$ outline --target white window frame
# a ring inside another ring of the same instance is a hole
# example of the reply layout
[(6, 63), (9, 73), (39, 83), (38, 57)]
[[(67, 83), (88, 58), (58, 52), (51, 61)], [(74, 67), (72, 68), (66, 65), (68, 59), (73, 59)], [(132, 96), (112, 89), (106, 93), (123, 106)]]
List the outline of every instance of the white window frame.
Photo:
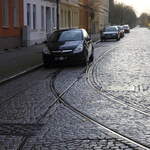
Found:
[(19, 0), (14, 0), (13, 3), (14, 1), (13, 6), (13, 23), (14, 27), (19, 27)]
[(27, 21), (27, 24), (30, 28), (31, 26), (31, 5), (32, 4), (28, 3), (26, 5), (27, 12), (26, 10), (27, 14), (27, 19), (26, 17)]
[(44, 6), (41, 6), (41, 30), (44, 30), (45, 28), (45, 17), (44, 12), (45, 14), (45, 10)]
[(33, 30), (36, 30), (37, 26), (37, 9), (36, 4), (33, 4), (33, 9), (32, 13), (33, 17), (33, 27), (32, 25)]
[(8, 0), (2, 0), (2, 26), (4, 27), (8, 27), (9, 25), (9, 5)]

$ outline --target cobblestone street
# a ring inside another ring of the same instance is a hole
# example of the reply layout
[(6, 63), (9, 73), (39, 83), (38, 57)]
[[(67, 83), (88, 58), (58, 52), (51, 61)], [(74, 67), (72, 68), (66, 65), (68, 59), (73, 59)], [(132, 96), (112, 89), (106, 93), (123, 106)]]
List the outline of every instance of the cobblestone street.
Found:
[[(150, 30), (146, 28), (137, 28), (131, 29), (131, 33), (125, 35), (125, 37), (119, 41), (114, 41), (112, 40), (95, 44), (94, 58), (94, 62), (87, 67), (73, 66), (57, 67), (46, 69), (42, 68), (18, 78), (0, 86), (0, 150), (144, 150), (145, 148), (150, 149), (150, 104), (149, 100), (150, 96), (150, 41)], [(92, 118), (91, 120), (77, 113), (62, 102), (63, 100), (74, 108)], [(91, 121), (93, 119), (97, 124)]]

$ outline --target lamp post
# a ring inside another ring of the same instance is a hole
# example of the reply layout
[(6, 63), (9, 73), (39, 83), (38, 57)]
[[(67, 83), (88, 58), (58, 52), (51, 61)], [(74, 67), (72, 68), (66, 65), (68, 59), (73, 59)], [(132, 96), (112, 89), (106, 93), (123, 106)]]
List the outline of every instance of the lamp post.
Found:
[(57, 29), (58, 31), (60, 27), (59, 24), (59, 4), (60, 0), (56, 0), (57, 13)]

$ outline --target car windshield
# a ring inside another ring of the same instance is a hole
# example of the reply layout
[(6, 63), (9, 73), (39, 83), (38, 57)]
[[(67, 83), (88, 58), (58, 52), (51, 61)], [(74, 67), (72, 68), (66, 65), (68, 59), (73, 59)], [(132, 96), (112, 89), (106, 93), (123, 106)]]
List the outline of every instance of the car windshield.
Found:
[(81, 41), (83, 39), (82, 36), (82, 31), (80, 30), (69, 30), (67, 31), (59, 31), (55, 32), (51, 35), (50, 40), (52, 42), (56, 42), (71, 41)]
[(123, 30), (123, 27), (122, 26), (118, 26), (119, 31), (120, 30)]
[(107, 27), (103, 30), (106, 32), (118, 31), (117, 30), (117, 28), (115, 27)]
[(129, 27), (130, 26), (127, 25), (123, 26), (125, 29), (128, 29)]

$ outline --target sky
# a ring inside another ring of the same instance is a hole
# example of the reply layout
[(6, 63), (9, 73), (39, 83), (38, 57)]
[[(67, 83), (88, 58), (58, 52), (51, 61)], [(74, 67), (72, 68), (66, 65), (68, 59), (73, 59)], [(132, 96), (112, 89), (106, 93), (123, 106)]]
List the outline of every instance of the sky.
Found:
[(122, 2), (133, 7), (135, 10), (137, 15), (138, 15), (139, 17), (142, 12), (146, 12), (150, 14), (150, 0), (116, 0), (116, 2)]

